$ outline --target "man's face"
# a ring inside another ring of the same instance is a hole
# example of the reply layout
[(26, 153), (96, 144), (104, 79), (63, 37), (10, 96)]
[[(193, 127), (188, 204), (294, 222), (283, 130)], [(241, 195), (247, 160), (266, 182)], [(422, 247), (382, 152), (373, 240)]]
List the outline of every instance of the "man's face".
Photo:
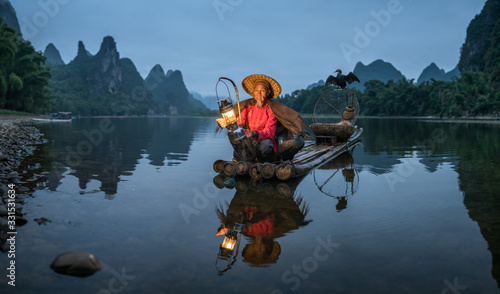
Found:
[(265, 86), (261, 84), (257, 84), (254, 88), (254, 96), (257, 101), (257, 102), (262, 103), (269, 94), (270, 92), (271, 91), (267, 90)]

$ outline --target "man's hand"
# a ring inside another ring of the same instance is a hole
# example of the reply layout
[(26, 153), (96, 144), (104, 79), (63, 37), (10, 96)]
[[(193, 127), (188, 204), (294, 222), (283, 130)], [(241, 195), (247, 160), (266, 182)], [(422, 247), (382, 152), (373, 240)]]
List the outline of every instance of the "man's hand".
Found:
[(259, 134), (257, 131), (253, 131), (249, 130), (247, 132), (247, 137), (251, 139), (258, 140)]
[(226, 126), (226, 122), (224, 118), (220, 118), (216, 119), (216, 120), (220, 126), (222, 128), (226, 128), (227, 124)]

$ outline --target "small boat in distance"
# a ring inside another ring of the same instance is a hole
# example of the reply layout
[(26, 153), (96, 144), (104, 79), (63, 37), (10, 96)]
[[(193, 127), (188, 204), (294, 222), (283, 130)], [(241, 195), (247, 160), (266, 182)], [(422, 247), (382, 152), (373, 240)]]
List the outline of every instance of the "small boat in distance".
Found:
[(70, 112), (60, 112), (56, 113), (53, 113), (49, 115), (51, 116), (44, 118), (32, 118), (32, 120), (39, 122), (71, 122), (72, 118), (72, 113)]

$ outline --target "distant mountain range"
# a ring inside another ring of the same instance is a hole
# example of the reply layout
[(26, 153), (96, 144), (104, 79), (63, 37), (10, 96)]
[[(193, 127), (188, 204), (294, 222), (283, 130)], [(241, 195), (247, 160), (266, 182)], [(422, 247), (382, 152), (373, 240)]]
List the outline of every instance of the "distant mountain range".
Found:
[(183, 81), (182, 73), (178, 70), (169, 70), (165, 73), (162, 67), (157, 63), (152, 69), (144, 81), (151, 91), (165, 113), (172, 115), (186, 114), (203, 113), (208, 112), (208, 108), (200, 101), (194, 98), (187, 89)]
[[(190, 94), (196, 99), (202, 101), (205, 106), (211, 110), (218, 110), (217, 96), (214, 95), (210, 96), (203, 96), (200, 94), (196, 92), (191, 92)], [(221, 98), (221, 99), (226, 97), (218, 97)]]
[[(406, 79), (406, 77), (390, 63), (379, 59), (367, 65), (360, 62), (358, 62), (352, 72), (359, 78), (360, 82), (361, 83), (355, 82), (347, 86), (353, 88), (363, 91), (365, 87), (364, 82), (371, 80), (378, 80), (385, 83), (390, 80), (397, 81), (397, 80)], [(461, 76), (457, 66), (452, 71), (446, 72), (443, 69), (439, 69), (435, 63), (432, 63), (425, 68), (417, 79), (416, 84), (422, 83), (426, 81), (436, 80), (445, 81), (451, 81), (453, 76), (457, 77)], [(326, 83), (322, 80), (319, 81), (308, 86), (307, 89), (309, 90), (317, 86), (322, 86)], [(348, 74), (348, 72), (343, 72), (343, 74)]]
[(442, 81), (451, 81), (453, 77), (460, 77), (460, 71), (458, 70), (458, 66), (457, 66), (449, 72), (445, 72), (443, 69), (439, 69), (437, 65), (435, 63), (431, 63), (429, 66), (424, 69), (420, 75), (417, 80), (417, 84), (419, 84), (432, 79)]
[(352, 72), (356, 75), (361, 82), (355, 82), (349, 85), (351, 87), (360, 90), (364, 90), (364, 82), (371, 80), (379, 80), (385, 83), (390, 80), (396, 81), (401, 79), (405, 79), (405, 76), (390, 63), (384, 61), (380, 59), (378, 59), (367, 65), (360, 62), (358, 62)]
[(160, 109), (151, 92), (143, 85), (144, 81), (129, 58), (120, 58), (113, 37), (107, 36), (103, 40), (97, 54), (93, 56), (88, 54), (82, 41), (78, 42), (78, 49), (76, 57), (69, 64), (64, 64), (57, 49), (53, 44), (49, 44), (46, 49), (44, 55), (47, 59), (46, 65), (50, 68), (52, 76), (50, 80), (53, 99), (51, 111), (69, 111), (79, 115), (141, 115), (159, 113)]
[[(189, 93), (183, 80), (182, 73), (178, 70), (170, 70), (164, 73), (160, 65), (156, 65), (145, 80), (139, 74), (132, 60), (120, 57), (113, 37), (108, 36), (103, 39), (99, 52), (93, 55), (85, 49), (83, 42), (79, 42), (76, 57), (69, 63), (65, 64), (56, 46), (51, 43), (47, 45), (43, 54), (46, 58), (46, 64), (51, 70), (52, 111), (69, 111), (82, 115), (129, 115), (164, 114), (171, 115), (208, 113), (209, 109), (200, 101), (196, 99)], [(6, 24), (21, 33), (20, 26), (14, 9), (9, 0), (0, 0), (0, 16)]]
[(181, 72), (169, 70), (166, 75), (160, 65), (156, 65), (145, 80), (139, 74), (132, 60), (120, 57), (114, 40), (110, 35), (103, 39), (99, 52), (93, 55), (85, 49), (83, 42), (78, 42), (78, 49), (76, 57), (66, 66), (54, 44), (48, 44), (43, 55), (47, 58), (46, 64), (51, 68), (52, 77), (51, 81), (55, 98), (54, 109), (62, 109), (84, 115), (129, 115), (162, 114), (171, 115), (207, 113), (209, 111), (202, 102), (195, 99), (190, 95), (184, 83)]
[(318, 82), (311, 84), (305, 88), (308, 90), (310, 90), (318, 86), (323, 86), (325, 85), (325, 81), (323, 80), (319, 80)]
[[(152, 97), (157, 106), (152, 108), (151, 112), (160, 112), (173, 115), (177, 114), (200, 113), (206, 112), (210, 109), (217, 109), (216, 96), (204, 97), (197, 93), (190, 93), (183, 81), (182, 73), (178, 70), (164, 72), (160, 65), (156, 65), (145, 79), (141, 78), (131, 60), (120, 58), (112, 37), (105, 37), (99, 53), (94, 56), (86, 50), (83, 43), (79, 41), (77, 57), (66, 66), (56, 47), (51, 43), (47, 45), (44, 55), (47, 59), (47, 63), (53, 72), (54, 92), (64, 86), (72, 94), (83, 96), (96, 93), (105, 94), (121, 93), (130, 97), (130, 83), (123, 80), (123, 69), (127, 72), (127, 77), (133, 80), (135, 86), (144, 88), (145, 101), (135, 101), (133, 105), (144, 103), (151, 106), (148, 98)], [(489, 37), (497, 19), (499, 0), (488, 0), (485, 6), (485, 12), (477, 16), (469, 25), (467, 39), (462, 48), (459, 66), (446, 73), (433, 62), (424, 69), (417, 79), (416, 85), (433, 79), (435, 80), (450, 81), (453, 76), (460, 77), (459, 68), (465, 71), (472, 70), (480, 70), (485, 69), (484, 56), (497, 54), (490, 44)], [(358, 61), (353, 71), (362, 82), (348, 85), (359, 90), (364, 90), (364, 82), (371, 80), (377, 80), (384, 81), (405, 79), (404, 75), (389, 62), (378, 59), (367, 65)], [(19, 31), (21, 31), (15, 11), (9, 0), (0, 0), (0, 15), (8, 25)], [(87, 89), (80, 89), (78, 94), (72, 84), (63, 85), (64, 79), (69, 83), (77, 77), (81, 78), (78, 84), (87, 84)], [(320, 85), (324, 85), (325, 81), (321, 80), (308, 86), (307, 90)], [(54, 77), (63, 78), (58, 72), (64, 67), (65, 78), (56, 81)], [(99, 71), (100, 67), (107, 67), (107, 71)], [(115, 62), (109, 65), (105, 62)], [(106, 54), (100, 51), (105, 50)], [(129, 93), (125, 93), (125, 88)]]

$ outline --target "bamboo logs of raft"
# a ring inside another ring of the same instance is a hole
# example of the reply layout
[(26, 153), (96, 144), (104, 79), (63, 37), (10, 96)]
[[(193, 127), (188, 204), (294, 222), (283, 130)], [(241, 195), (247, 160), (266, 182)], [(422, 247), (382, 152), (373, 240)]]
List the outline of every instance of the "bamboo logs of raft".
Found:
[(270, 179), (274, 177), (275, 176), (276, 168), (277, 170), (276, 164), (272, 163), (256, 163), (251, 166), (249, 173), (252, 179), (258, 180), (262, 178), (265, 179)]
[(220, 189), (227, 188), (231, 189), (235, 189), (239, 192), (257, 192), (270, 197), (274, 195), (279, 196), (281, 199), (293, 197), (296, 189), (298, 185), (303, 178), (295, 178), (285, 182), (279, 181), (275, 179), (267, 182), (259, 181), (255, 181), (247, 177), (239, 177), (236, 181), (236, 185), (233, 187), (227, 187), (225, 184), (227, 180), (231, 178), (231, 176), (228, 176), (223, 173), (220, 173), (213, 178), (213, 182), (216, 187)]
[(360, 139), (362, 133), (362, 129), (355, 131), (347, 141), (337, 143), (333, 145), (321, 144), (311, 144), (304, 147), (300, 152), (296, 154), (292, 162), (272, 163), (247, 162), (243, 161), (239, 162), (231, 161), (218, 160), (214, 162), (213, 167), (216, 172), (224, 174), (231, 177), (238, 176), (250, 176), (253, 180), (267, 179), (271, 179), (275, 177), (283, 181), (304, 175), (311, 170), (324, 164), (330, 160), (338, 156), (344, 152), (352, 149)]

